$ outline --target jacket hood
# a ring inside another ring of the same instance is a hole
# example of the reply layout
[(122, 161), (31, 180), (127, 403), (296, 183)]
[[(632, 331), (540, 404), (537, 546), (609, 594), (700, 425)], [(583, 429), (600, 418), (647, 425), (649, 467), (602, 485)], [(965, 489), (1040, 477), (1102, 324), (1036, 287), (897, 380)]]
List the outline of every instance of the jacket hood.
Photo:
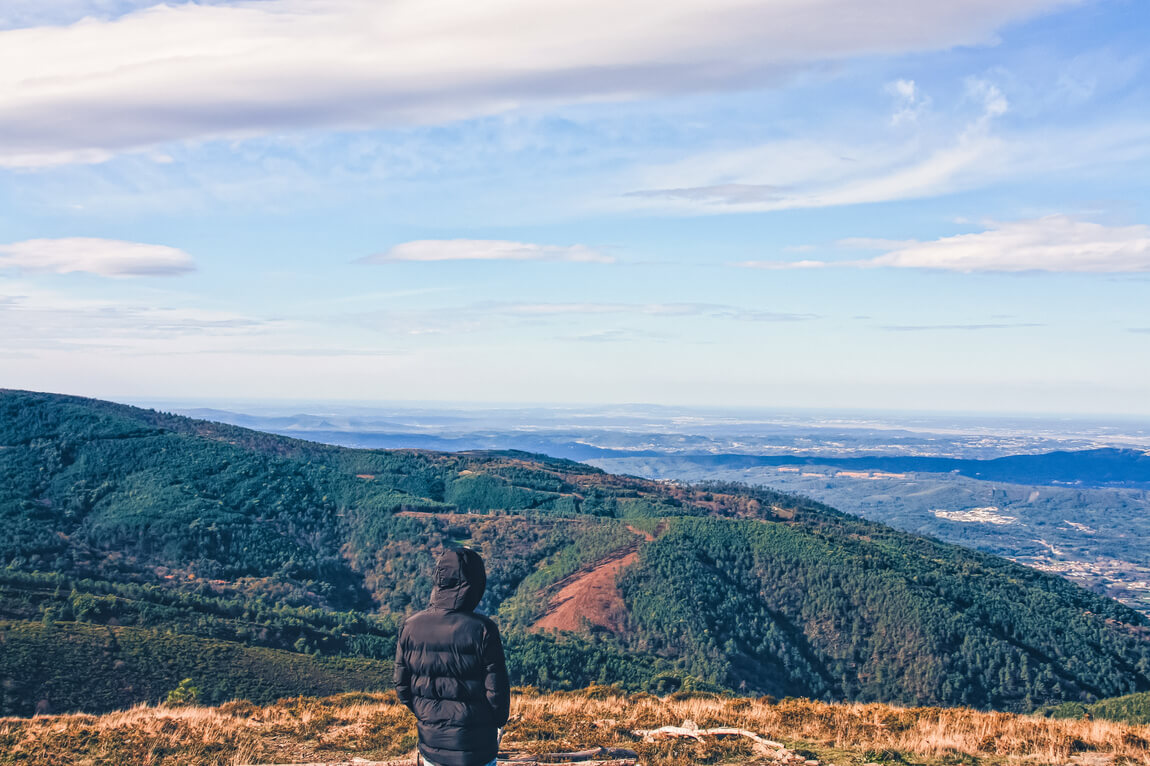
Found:
[(436, 564), (434, 575), (434, 585), (431, 596), (431, 606), (451, 611), (473, 611), (480, 601), (485, 591), (486, 577), (483, 561), (479, 554), (469, 549), (448, 549), (439, 558)]

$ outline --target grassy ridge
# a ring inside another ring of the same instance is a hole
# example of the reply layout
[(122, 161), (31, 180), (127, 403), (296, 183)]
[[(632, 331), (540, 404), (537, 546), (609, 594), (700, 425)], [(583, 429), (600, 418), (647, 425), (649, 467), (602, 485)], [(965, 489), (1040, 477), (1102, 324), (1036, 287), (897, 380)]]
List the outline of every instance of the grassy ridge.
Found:
[[(624, 695), (606, 686), (578, 692), (542, 695), (530, 692), (513, 695), (511, 720), (504, 733), (503, 748), (509, 751), (540, 753), (608, 746), (636, 749), (642, 762), (651, 766), (762, 762), (764, 758), (742, 737), (646, 742), (632, 732), (693, 721), (703, 728), (722, 726), (748, 729), (785, 745), (791, 751), (829, 766), (859, 766), (870, 763), (928, 766), (999, 766), (1021, 763), (1103, 763), (1150, 764), (1150, 728), (1104, 721), (1061, 720), (972, 711), (968, 709), (901, 708), (878, 704), (830, 704), (799, 700), (774, 701), (706, 695)], [(76, 715), (0, 720), (0, 765), (43, 766), (74, 762), (102, 766), (144, 762), (158, 766), (212, 766), (241, 763), (346, 762), (356, 757), (378, 760), (408, 757), (415, 745), (414, 718), (388, 693), (286, 699), (262, 708), (243, 701), (215, 707), (143, 707), (102, 716)]]

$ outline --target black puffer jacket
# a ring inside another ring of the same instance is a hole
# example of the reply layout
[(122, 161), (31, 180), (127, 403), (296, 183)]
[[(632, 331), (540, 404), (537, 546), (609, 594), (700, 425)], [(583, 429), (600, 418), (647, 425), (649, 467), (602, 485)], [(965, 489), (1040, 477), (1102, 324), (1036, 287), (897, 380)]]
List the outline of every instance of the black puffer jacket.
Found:
[(509, 712), (509, 685), (503, 650), (497, 627), (489, 618), (473, 611), (483, 596), (486, 580), (482, 558), (468, 548), (447, 551), (437, 560), (430, 608), (407, 618), (399, 634), (395, 664), (395, 685), (400, 700), (416, 715), (420, 752), (429, 760), (444, 766), (482, 766), (497, 757), (497, 728), (506, 725)]

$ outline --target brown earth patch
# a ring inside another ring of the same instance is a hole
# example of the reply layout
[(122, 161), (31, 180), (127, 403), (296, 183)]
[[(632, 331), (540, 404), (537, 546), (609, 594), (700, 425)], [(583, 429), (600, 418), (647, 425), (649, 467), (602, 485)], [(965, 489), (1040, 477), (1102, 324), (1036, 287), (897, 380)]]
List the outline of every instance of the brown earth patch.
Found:
[(638, 541), (616, 551), (592, 565), (561, 580), (553, 586), (554, 590), (546, 614), (533, 625), (533, 630), (555, 630), (576, 631), (582, 628), (585, 621), (613, 632), (620, 631), (626, 610), (616, 584), (617, 575), (638, 558)]
[[(651, 533), (637, 528), (629, 524), (625, 527), (634, 534), (642, 536), (648, 542), (655, 540), (655, 536)], [(663, 523), (656, 527), (656, 532), (660, 534)]]

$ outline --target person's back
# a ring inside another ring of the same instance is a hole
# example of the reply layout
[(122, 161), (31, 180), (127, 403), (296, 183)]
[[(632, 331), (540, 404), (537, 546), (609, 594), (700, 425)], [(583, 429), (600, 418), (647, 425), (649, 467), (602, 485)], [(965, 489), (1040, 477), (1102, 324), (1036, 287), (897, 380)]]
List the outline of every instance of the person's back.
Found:
[(497, 628), (489, 618), (473, 611), (482, 597), (486, 581), (482, 558), (475, 552), (467, 549), (448, 550), (437, 560), (430, 608), (407, 618), (399, 634), (395, 665), (395, 685), (400, 700), (416, 715), (420, 752), (425, 760), (444, 766), (482, 766), (495, 760), (498, 748), (498, 729), (507, 722), (510, 701), (508, 680), (503, 650)]

